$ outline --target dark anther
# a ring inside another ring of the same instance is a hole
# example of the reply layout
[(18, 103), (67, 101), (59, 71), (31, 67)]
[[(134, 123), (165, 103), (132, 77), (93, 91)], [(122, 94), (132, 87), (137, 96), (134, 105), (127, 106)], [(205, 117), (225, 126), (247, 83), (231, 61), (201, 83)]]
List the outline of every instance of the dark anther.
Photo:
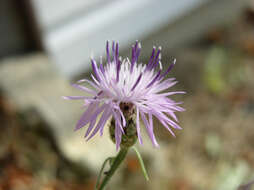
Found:
[(123, 113), (125, 116), (129, 115), (129, 116), (133, 113), (134, 105), (132, 103), (128, 102), (121, 102), (120, 104), (120, 108)]
[(124, 108), (125, 111), (128, 111), (129, 107), (128, 105), (125, 105)]

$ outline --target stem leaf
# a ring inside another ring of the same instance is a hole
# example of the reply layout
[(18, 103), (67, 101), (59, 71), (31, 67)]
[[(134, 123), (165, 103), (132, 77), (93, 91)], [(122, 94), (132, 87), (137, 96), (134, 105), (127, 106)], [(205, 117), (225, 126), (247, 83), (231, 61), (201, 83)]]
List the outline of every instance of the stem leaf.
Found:
[(105, 167), (108, 161), (109, 162), (111, 166), (111, 163), (114, 158), (115, 157), (108, 157), (104, 162), (99, 173), (99, 175), (96, 182), (95, 190), (99, 187), (100, 182), (101, 178), (101, 176)]
[(149, 181), (148, 173), (147, 172), (143, 161), (142, 157), (137, 148), (133, 146), (134, 147), (132, 147), (135, 152), (136, 153), (141, 166), (142, 171), (144, 176), (147, 181)]

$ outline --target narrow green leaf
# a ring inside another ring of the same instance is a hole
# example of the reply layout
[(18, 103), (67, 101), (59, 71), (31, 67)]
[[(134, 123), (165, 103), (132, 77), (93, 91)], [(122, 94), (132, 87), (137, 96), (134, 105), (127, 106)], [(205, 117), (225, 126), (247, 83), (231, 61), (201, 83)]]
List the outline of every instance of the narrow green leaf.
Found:
[(98, 187), (100, 183), (101, 176), (105, 167), (108, 161), (109, 162), (111, 166), (111, 163), (114, 158), (115, 157), (108, 157), (104, 162), (99, 173), (99, 175), (96, 182), (95, 189), (96, 190)]
[(142, 158), (140, 153), (139, 152), (136, 148), (137, 147), (132, 146), (134, 147), (132, 147), (136, 153), (141, 166), (142, 171), (144, 176), (147, 181), (149, 181), (149, 179), (145, 166)]
[(97, 189), (100, 190), (104, 190), (105, 187), (117, 169), (123, 161), (125, 158), (127, 154), (129, 149), (127, 148), (121, 148), (116, 157), (113, 158), (114, 160), (111, 166), (109, 172), (108, 170), (104, 178), (103, 179), (101, 184), (99, 188)]

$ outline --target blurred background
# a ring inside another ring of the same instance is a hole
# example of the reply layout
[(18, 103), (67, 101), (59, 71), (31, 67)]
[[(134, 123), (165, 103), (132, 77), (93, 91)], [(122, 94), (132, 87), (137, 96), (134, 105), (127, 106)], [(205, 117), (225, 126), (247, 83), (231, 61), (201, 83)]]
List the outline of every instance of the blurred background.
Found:
[(137, 145), (143, 156), (151, 180), (147, 183), (143, 176), (137, 159), (133, 151), (129, 153), (126, 160), (109, 184), (107, 189), (118, 190), (132, 189), (189, 190), (249, 190), (254, 189), (249, 183), (254, 180), (254, 29), (254, 0), (141, 0), (137, 1), (131, 0), (72, 0), (0, 0), (0, 129), (0, 190), (93, 190), (99, 170), (106, 157), (116, 155), (115, 146), (110, 140), (107, 133), (102, 138), (98, 135), (87, 143), (83, 138), (85, 130), (73, 131), (76, 122), (83, 112), (80, 102), (66, 102), (60, 98), (64, 95), (76, 95), (80, 92), (73, 89), (70, 85), (74, 81), (90, 76), (90, 56), (98, 60), (105, 57), (105, 48), (106, 40), (114, 40), (120, 42), (120, 54), (124, 57), (130, 55), (130, 46), (137, 40), (141, 41), (142, 49), (140, 61), (144, 63), (148, 60), (153, 46), (162, 46), (162, 63), (167, 67), (175, 57), (177, 62), (169, 77), (175, 77), (179, 82), (173, 89), (186, 91), (187, 95), (172, 97), (173, 99), (184, 102), (183, 106), (187, 110), (178, 115), (183, 131), (177, 131), (175, 139), (156, 121), (156, 134), (160, 145), (160, 149), (153, 148), (144, 130), (142, 132), (146, 139), (143, 146)]

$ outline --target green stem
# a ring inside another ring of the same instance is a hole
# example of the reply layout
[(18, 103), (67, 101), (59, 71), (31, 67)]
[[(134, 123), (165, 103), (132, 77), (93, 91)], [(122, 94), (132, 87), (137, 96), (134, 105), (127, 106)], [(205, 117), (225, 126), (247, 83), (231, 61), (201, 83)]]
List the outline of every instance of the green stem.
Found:
[(115, 158), (110, 169), (106, 174), (106, 175), (103, 180), (98, 190), (103, 190), (115, 172), (116, 170), (120, 165), (125, 158), (127, 154), (128, 150), (128, 148), (121, 148), (119, 152)]

